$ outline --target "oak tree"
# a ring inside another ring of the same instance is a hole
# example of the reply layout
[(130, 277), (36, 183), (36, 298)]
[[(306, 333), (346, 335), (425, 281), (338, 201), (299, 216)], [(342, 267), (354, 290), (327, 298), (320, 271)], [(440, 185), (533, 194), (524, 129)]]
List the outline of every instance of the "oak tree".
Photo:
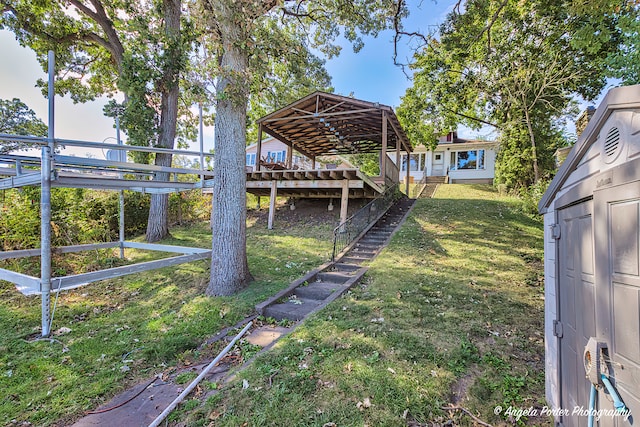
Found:
[[(14, 98), (11, 100), (6, 100), (0, 99), (0, 133), (17, 135), (36, 136), (43, 137), (47, 135), (47, 126), (42, 120), (38, 118), (34, 111), (18, 98)], [(4, 141), (0, 146), (0, 153), (7, 153), (11, 151), (28, 148), (28, 146), (19, 142)]]
[(211, 275), (207, 295), (229, 295), (243, 288), (251, 278), (246, 257), (246, 239), (245, 156), (247, 112), (251, 82), (259, 72), (253, 65), (252, 60), (265, 55), (276, 55), (280, 45), (277, 39), (272, 40), (272, 49), (266, 51), (260, 49), (260, 32), (268, 19), (298, 35), (307, 45), (329, 56), (339, 54), (340, 48), (334, 41), (341, 34), (357, 48), (362, 47), (362, 34), (377, 35), (382, 29), (389, 28), (393, 22), (391, 18), (407, 12), (402, 1), (398, 3), (391, 0), (357, 1), (335, 0), (293, 1), (271, 0), (200, 0), (199, 5), (205, 30), (211, 37), (218, 61), (218, 77), (215, 90), (216, 101), (214, 177), (212, 222), (213, 232)]

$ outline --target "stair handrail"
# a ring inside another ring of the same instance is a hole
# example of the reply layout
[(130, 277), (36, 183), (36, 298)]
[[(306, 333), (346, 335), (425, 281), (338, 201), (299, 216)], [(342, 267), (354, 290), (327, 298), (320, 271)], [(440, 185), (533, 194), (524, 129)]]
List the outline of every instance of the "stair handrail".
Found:
[(422, 178), (412, 190), (410, 195), (408, 195), (410, 198), (415, 199), (419, 198), (422, 193), (426, 187), (427, 183), (427, 177), (426, 173), (425, 173)]
[(334, 228), (333, 237), (333, 249), (331, 258), (331, 262), (334, 262), (337, 254), (341, 252), (359, 236), (371, 227), (389, 208), (400, 196), (398, 184), (390, 187), (381, 195), (365, 205), (339, 225)]

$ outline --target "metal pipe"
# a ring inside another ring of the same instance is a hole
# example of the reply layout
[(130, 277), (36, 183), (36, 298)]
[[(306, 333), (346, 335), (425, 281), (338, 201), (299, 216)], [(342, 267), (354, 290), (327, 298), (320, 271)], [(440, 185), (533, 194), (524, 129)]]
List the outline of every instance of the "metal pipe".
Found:
[[(120, 260), (125, 258), (124, 244), (125, 238), (125, 209), (124, 190), (119, 190), (119, 233), (120, 255)], [(116, 139), (118, 145), (123, 145), (121, 139), (120, 130), (120, 126), (119, 111), (117, 116), (116, 114)], [(126, 162), (126, 152), (122, 151), (118, 151), (118, 157), (121, 163)], [(123, 174), (122, 172), (118, 174), (122, 180)]]
[[(176, 149), (171, 149), (156, 147), (150, 147), (127, 145), (121, 145), (99, 142), (63, 139), (58, 138), (54, 140), (58, 145), (88, 148), (96, 148), (103, 149), (108, 148), (116, 150), (135, 151), (153, 153), (161, 153), (182, 155), (189, 156), (199, 156), (200, 152)], [(48, 138), (25, 136), (6, 134), (0, 133), (0, 140), (15, 141), (42, 146), (48, 144)], [(213, 157), (214, 153), (202, 153), (207, 157)]]
[[(203, 124), (203, 110), (202, 103), (199, 103), (199, 132), (200, 154), (200, 167), (201, 171), (204, 171), (204, 155)], [(205, 177), (203, 173), (201, 176), (201, 180), (203, 184), (203, 191), (204, 189), (204, 183)]]
[(148, 426), (151, 427), (158, 427), (163, 420), (170, 414), (172, 410), (176, 408), (179, 403), (195, 388), (216, 364), (230, 351), (238, 340), (245, 334), (252, 325), (252, 321), (245, 326), (223, 350), (200, 374), (197, 378), (193, 380), (185, 390)]
[(50, 319), (51, 265), (51, 191), (52, 157), (54, 150), (54, 120), (55, 116), (54, 107), (54, 101), (55, 59), (53, 51), (48, 51), (48, 72), (49, 76), (48, 87), (48, 144), (42, 147), (41, 154), (42, 158), (41, 171), (41, 276), (40, 280), (41, 296), (41, 319), (42, 337), (49, 337), (51, 325)]

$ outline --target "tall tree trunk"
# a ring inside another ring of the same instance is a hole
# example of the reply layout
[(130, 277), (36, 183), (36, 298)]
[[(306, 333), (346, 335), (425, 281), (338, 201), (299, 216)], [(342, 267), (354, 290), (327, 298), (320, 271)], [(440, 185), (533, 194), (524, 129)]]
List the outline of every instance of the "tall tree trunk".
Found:
[[(161, 109), (160, 128), (157, 145), (162, 148), (173, 148), (176, 134), (178, 110), (179, 90), (180, 58), (182, 54), (179, 41), (180, 33), (181, 2), (177, 0), (163, 0), (165, 18), (166, 46), (167, 46), (165, 68), (162, 80), (160, 84), (161, 94)], [(169, 235), (168, 213), (169, 203), (169, 194), (152, 194), (146, 236), (147, 242), (156, 242)], [(156, 154), (155, 165), (170, 167), (172, 162), (172, 156), (168, 154)], [(169, 181), (169, 173), (155, 173), (154, 179)]]
[(525, 106), (524, 110), (527, 127), (530, 139), (531, 146), (532, 150), (532, 160), (534, 175), (534, 184), (539, 181), (539, 171), (538, 164), (536, 143), (535, 136), (532, 126), (530, 118), (529, 111), (526, 107), (526, 104), (523, 103)]
[(244, 32), (233, 19), (234, 13), (229, 6), (217, 10), (223, 17), (220, 24), (223, 41), (223, 51), (221, 55), (221, 66), (222, 72), (217, 85), (218, 98), (214, 131), (214, 178), (212, 206), (212, 228), (213, 238), (210, 282), (206, 291), (207, 295), (231, 295), (244, 288), (251, 279), (246, 254), (246, 180), (245, 167), (246, 121), (248, 97), (247, 85), (244, 81), (248, 68), (248, 54), (239, 46)]

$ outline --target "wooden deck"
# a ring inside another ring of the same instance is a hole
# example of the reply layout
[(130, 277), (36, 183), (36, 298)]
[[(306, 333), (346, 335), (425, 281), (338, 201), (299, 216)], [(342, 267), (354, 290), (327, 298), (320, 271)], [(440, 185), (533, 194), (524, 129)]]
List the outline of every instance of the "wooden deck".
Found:
[(341, 198), (345, 195), (342, 191), (346, 190), (349, 198), (372, 198), (376, 197), (384, 192), (383, 180), (369, 177), (359, 170), (360, 169), (325, 169), (303, 170), (267, 170), (247, 172), (246, 179), (246, 191), (258, 196), (270, 196), (275, 187), (278, 196), (300, 198)]

